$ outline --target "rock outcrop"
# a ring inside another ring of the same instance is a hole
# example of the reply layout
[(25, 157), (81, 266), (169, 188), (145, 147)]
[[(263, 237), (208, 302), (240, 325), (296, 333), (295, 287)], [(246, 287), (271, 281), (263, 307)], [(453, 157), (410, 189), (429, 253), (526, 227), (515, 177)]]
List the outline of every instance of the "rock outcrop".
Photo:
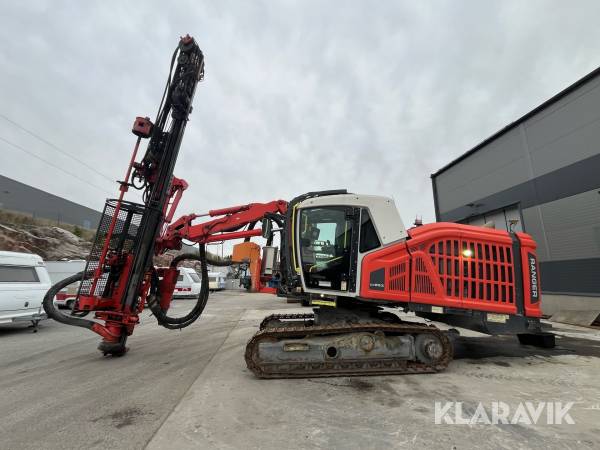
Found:
[(45, 260), (76, 259), (83, 259), (87, 258), (91, 248), (91, 243), (64, 229), (54, 226), (43, 226), (19, 224), (14, 224), (0, 224), (0, 250), (34, 253), (39, 255)]
[[(91, 249), (92, 243), (75, 235), (69, 231), (59, 227), (27, 224), (0, 223), (0, 250), (22, 252), (38, 254), (45, 260), (78, 259), (87, 259)], [(174, 257), (182, 253), (198, 252), (195, 247), (189, 247), (178, 251), (169, 251), (154, 258), (154, 264), (159, 267), (167, 267)], [(199, 262), (191, 260), (183, 262), (180, 266), (199, 268)], [(212, 259), (221, 259), (216, 255), (208, 253)]]

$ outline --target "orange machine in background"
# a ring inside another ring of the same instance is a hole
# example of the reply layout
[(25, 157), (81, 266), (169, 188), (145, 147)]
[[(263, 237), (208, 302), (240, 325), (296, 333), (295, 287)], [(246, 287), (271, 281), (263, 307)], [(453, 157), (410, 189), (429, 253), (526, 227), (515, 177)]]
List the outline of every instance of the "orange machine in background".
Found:
[[(263, 273), (261, 254), (261, 247), (256, 243), (248, 241), (237, 244), (233, 246), (232, 261), (234, 264), (247, 263), (248, 265), (251, 278), (251, 292), (270, 293), (276, 293), (276, 288), (270, 287), (267, 284), (272, 278), (271, 274)], [(265, 249), (274, 248), (272, 247), (265, 247)]]

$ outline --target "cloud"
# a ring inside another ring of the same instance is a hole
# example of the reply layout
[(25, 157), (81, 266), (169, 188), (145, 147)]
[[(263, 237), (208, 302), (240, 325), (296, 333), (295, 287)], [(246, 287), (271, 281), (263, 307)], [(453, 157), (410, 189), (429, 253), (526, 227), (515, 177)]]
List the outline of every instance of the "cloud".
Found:
[[(189, 32), (196, 37), (206, 56), (206, 79), (198, 88), (175, 174), (191, 183), (178, 212), (184, 214), (249, 202), (291, 198), (306, 191), (346, 187), (353, 192), (393, 196), (406, 223), (421, 214), (427, 222), (434, 219), (430, 174), (599, 65), (599, 2), (483, 2), (466, 0), (425, 2), (170, 2), (91, 2), (55, 1), (5, 4), (0, 22), (0, 84), (3, 93), (0, 112), (115, 179), (122, 179), (135, 138), (128, 132), (136, 115), (155, 116), (166, 77), (170, 56), (179, 36)], [(118, 192), (115, 185), (0, 119), (0, 135), (103, 188), (89, 186), (0, 142), (0, 173), (100, 210), (106, 196)]]

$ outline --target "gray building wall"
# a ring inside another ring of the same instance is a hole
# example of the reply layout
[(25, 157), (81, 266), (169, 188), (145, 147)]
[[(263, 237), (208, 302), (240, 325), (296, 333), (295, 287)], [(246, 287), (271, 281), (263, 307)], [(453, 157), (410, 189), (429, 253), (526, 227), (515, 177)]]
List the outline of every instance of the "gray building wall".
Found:
[(542, 286), (546, 293), (592, 296), (600, 296), (600, 71), (599, 68), (544, 104), (499, 132), (432, 176), (437, 221), (475, 222), (495, 211), (516, 205), (520, 212), (522, 228), (537, 240)]
[(62, 223), (66, 223), (86, 228), (96, 229), (102, 213), (30, 186), (0, 175), (0, 209), (8, 210), (32, 215), (34, 217), (48, 219)]

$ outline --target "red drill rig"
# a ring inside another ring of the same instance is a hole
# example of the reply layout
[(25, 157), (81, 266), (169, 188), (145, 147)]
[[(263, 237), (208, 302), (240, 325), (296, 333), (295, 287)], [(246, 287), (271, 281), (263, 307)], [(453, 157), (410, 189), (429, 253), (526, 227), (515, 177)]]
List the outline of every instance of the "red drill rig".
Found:
[[(343, 190), (307, 193), (288, 202), (281, 200), (213, 210), (203, 215), (190, 214), (173, 221), (175, 210), (188, 183), (172, 175), (196, 89), (204, 73), (204, 56), (192, 37), (182, 37), (172, 59), (170, 72), (156, 120), (137, 117), (132, 131), (138, 138), (118, 198), (107, 200), (85, 271), (55, 284), (43, 299), (47, 315), (62, 323), (91, 329), (103, 338), (98, 348), (106, 355), (123, 355), (146, 301), (160, 325), (174, 330), (187, 327), (200, 317), (209, 296), (207, 264), (224, 264), (207, 256), (205, 245), (211, 242), (262, 236), (272, 243), (274, 233), (281, 233), (280, 296), (311, 296), (314, 304), (322, 304), (311, 313), (267, 316), (246, 348), (246, 364), (259, 378), (416, 373), (442, 371), (452, 359), (452, 345), (447, 333), (432, 325), (416, 321), (404, 321), (384, 308), (400, 308), (426, 318), (492, 334), (517, 334), (523, 343), (553, 346), (553, 336), (540, 331), (540, 294), (535, 242), (528, 235), (448, 223), (431, 224), (406, 230), (391, 198), (350, 194)], [(202, 289), (192, 310), (183, 317), (169, 317), (169, 309), (178, 274), (177, 264), (186, 259), (200, 260)], [(176, 256), (168, 268), (155, 268), (152, 257), (180, 247), (185, 239), (199, 244), (199, 253)], [(63, 314), (54, 307), (53, 299), (60, 290), (78, 280), (81, 284), (70, 314)], [(124, 196), (130, 187), (143, 191), (143, 204), (124, 201)], [(150, 140), (142, 160), (135, 161), (142, 138)], [(213, 219), (203, 223), (194, 223), (197, 218), (209, 216)], [(93, 311), (95, 320), (83, 318)]]

